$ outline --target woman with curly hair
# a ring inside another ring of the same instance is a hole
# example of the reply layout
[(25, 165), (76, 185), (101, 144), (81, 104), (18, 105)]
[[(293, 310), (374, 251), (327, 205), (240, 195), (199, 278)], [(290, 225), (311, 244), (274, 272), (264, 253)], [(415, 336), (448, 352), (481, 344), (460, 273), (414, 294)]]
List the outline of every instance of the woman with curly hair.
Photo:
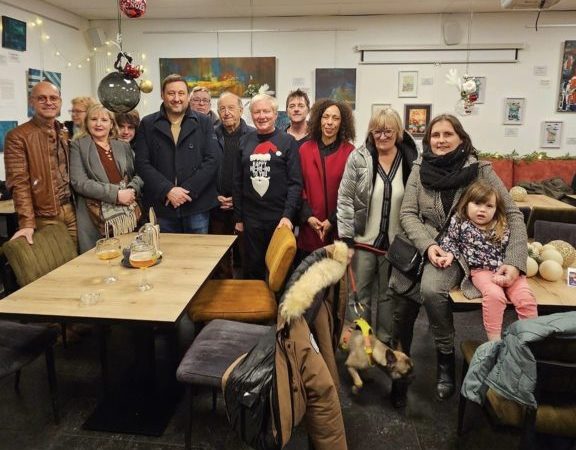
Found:
[(302, 144), (299, 150), (302, 171), (303, 187), (303, 202), (300, 216), (301, 222), (298, 238), (299, 259), (303, 258), (316, 249), (332, 243), (336, 234), (336, 207), (338, 190), (348, 156), (354, 149), (352, 142), (355, 137), (355, 129), (352, 111), (346, 104), (329, 99), (320, 99), (312, 107), (308, 124), (310, 140)]

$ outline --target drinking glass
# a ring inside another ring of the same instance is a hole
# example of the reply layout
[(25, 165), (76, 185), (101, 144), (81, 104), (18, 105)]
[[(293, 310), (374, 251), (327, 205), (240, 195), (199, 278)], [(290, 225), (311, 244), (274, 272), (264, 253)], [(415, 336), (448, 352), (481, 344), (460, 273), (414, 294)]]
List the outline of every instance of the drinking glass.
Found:
[(138, 288), (141, 291), (146, 291), (152, 289), (153, 285), (148, 282), (146, 269), (156, 263), (157, 255), (155, 248), (152, 243), (137, 240), (131, 244), (129, 261), (132, 267), (139, 268), (141, 273), (141, 279)]
[(121, 249), (120, 242), (118, 238), (104, 238), (97, 241), (96, 246), (96, 254), (99, 259), (107, 261), (108, 267), (108, 275), (103, 279), (104, 283), (109, 284), (116, 282), (119, 279), (114, 275), (111, 264), (111, 260), (116, 258), (121, 255)]

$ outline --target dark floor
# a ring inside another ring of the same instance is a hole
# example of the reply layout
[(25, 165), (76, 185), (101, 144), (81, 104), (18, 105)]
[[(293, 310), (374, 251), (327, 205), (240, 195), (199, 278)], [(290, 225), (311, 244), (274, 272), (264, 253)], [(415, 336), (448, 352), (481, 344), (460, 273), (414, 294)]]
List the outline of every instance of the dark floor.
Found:
[[(182, 400), (163, 436), (154, 437), (86, 431), (82, 427), (84, 421), (95, 406), (101, 388), (97, 338), (93, 334), (65, 349), (59, 344), (56, 349), (56, 359), (62, 420), (59, 426), (54, 425), (48, 397), (44, 359), (40, 358), (23, 371), (20, 396), (13, 390), (13, 377), (0, 380), (0, 449), (137, 449), (150, 450), (183, 448), (185, 412), (185, 406)], [(492, 450), (517, 448), (517, 435), (492, 429), (482, 414), (472, 411), (468, 417), (471, 431), (458, 443), (456, 433), (458, 396), (440, 404), (433, 397), (435, 362), (432, 340), (426, 319), (422, 312), (417, 324), (413, 353), (416, 375), (409, 394), (408, 407), (404, 412), (393, 409), (388, 400), (389, 380), (376, 369), (367, 375), (368, 382), (358, 397), (350, 394), (350, 379), (345, 371), (341, 370), (342, 384), (341, 401), (350, 450), (376, 449), (488, 449)], [(194, 420), (193, 449), (246, 449), (229, 429), (221, 398), (216, 413), (211, 412), (211, 394), (207, 391), (197, 397)], [(467, 338), (483, 339), (480, 310), (454, 314), (458, 339)], [(110, 350), (116, 367), (131, 359), (123, 329), (112, 330)], [(292, 450), (306, 448), (306, 435), (299, 429), (288, 446)], [(458, 352), (458, 380), (460, 375), (461, 358)], [(189, 336), (191, 330), (184, 327), (183, 335)], [(541, 448), (551, 448), (551, 443), (547, 441)], [(343, 355), (339, 355), (339, 362), (343, 362)], [(512, 315), (507, 311), (507, 321)]]

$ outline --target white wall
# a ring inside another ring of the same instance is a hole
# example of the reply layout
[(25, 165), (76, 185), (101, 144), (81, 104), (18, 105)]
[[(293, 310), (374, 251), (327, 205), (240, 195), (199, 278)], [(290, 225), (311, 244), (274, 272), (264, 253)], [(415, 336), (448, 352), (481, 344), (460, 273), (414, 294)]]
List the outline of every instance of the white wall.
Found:
[[(27, 50), (23, 52), (0, 48), (0, 87), (14, 86), (13, 96), (4, 90), (0, 94), (0, 120), (16, 120), (20, 124), (27, 122), (27, 72), (29, 68), (58, 72), (62, 73), (62, 95), (63, 99), (61, 120), (69, 120), (70, 101), (73, 97), (92, 94), (90, 64), (84, 60), (91, 52), (86, 43), (82, 30), (88, 27), (88, 21), (65, 14), (57, 9), (25, 0), (19, 2), (22, 8), (0, 4), (0, 14), (30, 23), (41, 17), (42, 21), (41, 26), (27, 27)], [(5, 174), (3, 157), (0, 157), (0, 178), (4, 180)], [(23, 9), (38, 11), (43, 17), (28, 12)], [(76, 68), (78, 63), (83, 63), (83, 69)], [(50, 36), (49, 40), (42, 39), (43, 34)], [(72, 62), (72, 67), (67, 67), (68, 62)], [(60, 52), (62, 56), (56, 56), (56, 51)], [(30, 9), (32, 6), (39, 9)]]

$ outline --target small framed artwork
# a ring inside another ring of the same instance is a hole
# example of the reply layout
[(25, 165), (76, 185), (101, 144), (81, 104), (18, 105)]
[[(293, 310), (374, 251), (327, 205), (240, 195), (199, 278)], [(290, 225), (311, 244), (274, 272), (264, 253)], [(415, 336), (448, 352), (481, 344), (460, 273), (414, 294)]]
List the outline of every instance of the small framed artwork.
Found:
[(568, 286), (572, 287), (576, 287), (576, 268), (568, 268), (567, 271), (567, 282)]
[(519, 125), (523, 124), (525, 112), (525, 98), (506, 98), (504, 105), (504, 119), (503, 123), (507, 125)]
[(547, 148), (561, 148), (561, 138), (562, 132), (563, 122), (559, 121), (544, 121), (542, 124), (542, 131), (541, 138), (540, 147)]
[(18, 122), (14, 120), (15, 121), (0, 121), (0, 152), (4, 152), (4, 144), (6, 135), (11, 129), (15, 128), (18, 124)]
[(423, 137), (427, 126), (429, 124), (431, 117), (431, 104), (407, 104), (403, 107), (405, 108), (404, 113), (405, 129), (415, 137)]
[(391, 104), (381, 103), (375, 103), (371, 105), (371, 115), (373, 115), (379, 110), (383, 110), (389, 108), (391, 108)]
[(26, 51), (26, 22), (21, 21), (7, 16), (2, 16), (2, 47), (5, 48), (20, 51)]
[(398, 97), (417, 97), (418, 75), (418, 71), (399, 71), (398, 80)]
[(478, 87), (478, 99), (474, 102), (477, 104), (484, 104), (485, 102), (486, 88), (486, 77), (482, 76), (480, 77), (474, 77), (477, 83)]

